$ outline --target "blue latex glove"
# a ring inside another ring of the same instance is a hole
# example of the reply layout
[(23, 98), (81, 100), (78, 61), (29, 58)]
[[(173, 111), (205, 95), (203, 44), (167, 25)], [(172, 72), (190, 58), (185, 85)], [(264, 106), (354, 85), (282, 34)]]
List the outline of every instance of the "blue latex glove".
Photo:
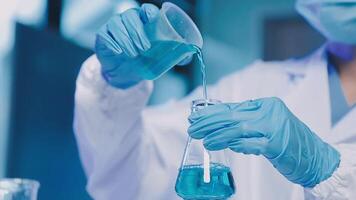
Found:
[(144, 4), (139, 8), (130, 9), (120, 14), (113, 17), (103, 26), (97, 34), (96, 39), (95, 52), (102, 66), (102, 73), (106, 80), (113, 86), (125, 89), (134, 85), (143, 79), (133, 72), (120, 66), (120, 64), (129, 59), (135, 59), (140, 53), (140, 52), (148, 50), (151, 46), (143, 27), (145, 23), (151, 23), (158, 15), (159, 9), (152, 4)]
[(197, 139), (204, 139), (203, 142), (206, 149), (211, 150), (219, 150), (228, 148), (236, 152), (247, 154), (263, 155), (272, 163), (274, 167), (290, 181), (301, 185), (305, 187), (312, 187), (331, 176), (334, 171), (338, 166), (340, 161), (340, 154), (332, 147), (324, 142), (303, 123), (297, 117), (293, 115), (281, 100), (277, 98), (265, 98), (252, 101), (248, 101), (241, 103), (224, 104), (212, 105), (191, 114), (189, 118), (191, 125), (188, 130), (191, 137)]

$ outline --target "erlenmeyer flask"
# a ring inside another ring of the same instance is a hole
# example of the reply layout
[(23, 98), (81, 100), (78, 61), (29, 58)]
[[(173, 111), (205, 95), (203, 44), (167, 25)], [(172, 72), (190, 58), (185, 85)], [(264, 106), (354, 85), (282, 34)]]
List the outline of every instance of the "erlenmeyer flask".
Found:
[[(209, 178), (207, 182), (205, 175), (207, 171), (204, 171), (204, 151), (206, 151), (201, 140), (196, 140), (190, 137), (189, 136), (185, 149), (184, 154), (178, 176), (176, 182), (175, 189), (177, 194), (185, 200), (207, 200), (211, 199), (218, 200), (222, 200), (227, 199), (235, 193), (235, 187), (232, 174), (229, 167), (227, 159), (225, 155), (225, 150), (219, 151), (209, 151), (210, 159), (208, 174)], [(194, 100), (192, 103), (191, 111), (194, 112), (207, 106), (220, 103), (220, 101), (214, 100)]]

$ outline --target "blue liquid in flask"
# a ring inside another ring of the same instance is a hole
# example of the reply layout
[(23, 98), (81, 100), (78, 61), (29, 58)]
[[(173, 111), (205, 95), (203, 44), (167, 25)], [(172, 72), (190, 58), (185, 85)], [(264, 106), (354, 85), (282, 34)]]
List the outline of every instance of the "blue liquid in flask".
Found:
[(188, 165), (184, 166), (180, 169), (176, 183), (175, 189), (177, 194), (181, 197), (186, 200), (224, 200), (232, 196), (235, 192), (235, 187), (232, 174), (231, 173), (230, 168), (218, 163), (211, 163), (210, 168), (210, 183), (204, 183), (204, 170), (202, 165)]

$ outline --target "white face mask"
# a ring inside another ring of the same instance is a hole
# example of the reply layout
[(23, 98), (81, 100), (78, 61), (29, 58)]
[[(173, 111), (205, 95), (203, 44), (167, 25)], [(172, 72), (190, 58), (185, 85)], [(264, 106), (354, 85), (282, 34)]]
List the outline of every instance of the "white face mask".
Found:
[(318, 30), (327, 38), (331, 41), (343, 43), (348, 44), (356, 44), (356, 0), (297, 0), (296, 6), (299, 13), (307, 19), (311, 25), (312, 25)]

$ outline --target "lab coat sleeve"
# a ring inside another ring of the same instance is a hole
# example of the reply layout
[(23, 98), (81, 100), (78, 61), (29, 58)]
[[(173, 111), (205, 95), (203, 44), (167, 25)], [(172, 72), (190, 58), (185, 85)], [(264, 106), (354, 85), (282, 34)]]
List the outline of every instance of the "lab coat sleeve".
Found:
[[(139, 166), (139, 152), (142, 151), (141, 146), (141, 135), (136, 133), (142, 133), (142, 122), (140, 117), (141, 111), (144, 108), (152, 90), (152, 83), (149, 81), (144, 81), (129, 89), (125, 90), (121, 90), (113, 87), (106, 83), (101, 74), (100, 64), (95, 55), (84, 62), (77, 79), (75, 99), (74, 124), (74, 129), (79, 149), (80, 156), (84, 169), (86, 175), (88, 179), (87, 190), (93, 198), (99, 200), (112, 199), (137, 199), (138, 184), (141, 174), (139, 170), (135, 175), (135, 166)], [(116, 196), (120, 194), (120, 198)]]
[(342, 145), (335, 145), (334, 147), (340, 152), (341, 158), (340, 164), (331, 177), (320, 183), (311, 189), (305, 189), (305, 195), (306, 199), (311, 200), (346, 200), (355, 199), (356, 197), (356, 149), (354, 145), (348, 145), (344, 144)]

